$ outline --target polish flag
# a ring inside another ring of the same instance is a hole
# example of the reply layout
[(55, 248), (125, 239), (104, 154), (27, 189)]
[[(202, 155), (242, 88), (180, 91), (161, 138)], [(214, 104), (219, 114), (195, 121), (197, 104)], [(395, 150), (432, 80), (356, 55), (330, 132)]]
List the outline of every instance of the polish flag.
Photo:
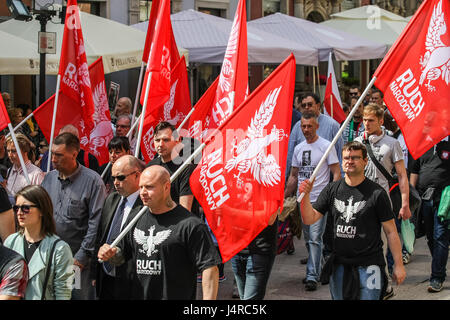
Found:
[(342, 104), (336, 80), (332, 58), (332, 53), (329, 54), (328, 69), (328, 74), (324, 100), (323, 102), (326, 110), (329, 115), (339, 123), (341, 123), (346, 120), (346, 116), (342, 108)]

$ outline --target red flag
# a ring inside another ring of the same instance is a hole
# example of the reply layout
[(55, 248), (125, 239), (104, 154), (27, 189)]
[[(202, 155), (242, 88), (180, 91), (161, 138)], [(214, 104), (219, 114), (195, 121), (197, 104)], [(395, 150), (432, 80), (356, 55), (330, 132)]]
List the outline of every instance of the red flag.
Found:
[(2, 97), (0, 92), (0, 131), (7, 127), (10, 122), (10, 121), (5, 105)]
[[(60, 87), (65, 96), (71, 99), (81, 106), (81, 122), (79, 126), (82, 130), (83, 136), (88, 136), (94, 126), (92, 117), (95, 109), (92, 94), (84, 43), (81, 26), (79, 11), (76, 0), (68, 0), (62, 45), (59, 69), (58, 73), (61, 77)], [(66, 112), (64, 104), (62, 109), (57, 112)]]
[[(219, 127), (246, 98), (248, 91), (248, 60), (247, 37), (246, 12), (245, 0), (240, 0), (237, 8), (229, 38), (217, 86), (215, 98), (202, 124), (205, 129), (211, 129)], [(209, 130), (210, 133), (214, 130)]]
[(196, 139), (200, 141), (204, 141), (208, 135), (208, 131), (210, 119), (209, 113), (214, 102), (216, 94), (217, 87), (219, 80), (219, 76), (216, 79), (206, 91), (198, 101), (194, 107), (194, 111), (191, 115), (189, 119), (188, 130), (188, 136)]
[[(68, 96), (61, 90), (58, 99), (58, 111), (56, 116), (55, 129), (56, 134), (61, 128), (67, 124), (71, 124), (78, 128), (80, 135), (81, 148), (93, 154), (101, 165), (109, 161), (108, 146), (109, 141), (113, 138), (113, 134), (105, 84), (102, 58), (99, 59), (89, 66), (90, 79), (93, 89), (93, 96), (95, 104), (95, 110), (93, 116), (94, 126), (88, 135), (84, 135), (80, 126), (81, 120), (81, 106)], [(45, 137), (49, 142), (51, 131), (51, 119), (48, 115), (53, 113), (54, 100), (55, 95), (53, 95), (32, 113)]]
[(450, 25), (448, 24), (450, 12), (450, 2), (439, 0), (424, 1), (376, 71), (374, 75), (376, 79), (375, 84), (384, 94), (384, 101), (402, 131), (408, 149), (412, 156), (416, 159), (449, 134), (450, 120), (450, 92), (449, 88), (450, 76)]
[[(143, 58), (147, 55), (147, 67), (142, 88), (140, 99), (141, 104), (144, 105), (146, 87), (149, 75), (151, 74), (151, 80), (147, 105), (152, 107), (147, 109), (146, 114), (150, 113), (154, 110), (153, 106), (159, 106), (169, 99), (170, 93), (170, 77), (171, 71), (180, 59), (179, 53), (175, 41), (171, 24), (170, 15), (170, 0), (160, 0), (152, 6), (152, 14), (154, 10), (158, 13), (155, 22), (149, 21), (149, 28), (154, 30), (147, 31), (147, 35)], [(150, 23), (156, 23), (153, 25)]]
[(224, 263), (247, 246), (268, 224), (269, 219), (284, 202), (285, 168), (292, 110), (291, 103), (293, 97), (295, 81), (295, 58), (291, 54), (249, 97), (217, 130), (206, 143), (202, 159), (190, 178), (191, 189), (204, 210), (208, 223), (217, 239)]
[(336, 76), (335, 76), (331, 52), (329, 56), (328, 67), (328, 74), (324, 100), (323, 102), (326, 110), (329, 115), (339, 123), (342, 123), (347, 118), (342, 108), (342, 104), (336, 80)]
[(146, 162), (152, 160), (156, 152), (154, 148), (153, 139), (154, 128), (160, 121), (166, 121), (177, 127), (179, 126), (191, 109), (191, 105), (186, 64), (184, 55), (175, 66), (170, 76), (171, 82), (170, 97), (164, 104), (155, 107), (153, 112), (144, 118), (143, 130), (144, 134), (141, 143), (141, 147), (142, 153)]

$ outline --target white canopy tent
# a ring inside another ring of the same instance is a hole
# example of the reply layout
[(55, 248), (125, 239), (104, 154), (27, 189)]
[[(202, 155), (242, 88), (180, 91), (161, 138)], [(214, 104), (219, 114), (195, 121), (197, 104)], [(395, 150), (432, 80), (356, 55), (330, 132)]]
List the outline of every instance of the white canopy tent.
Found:
[[(220, 64), (222, 63), (233, 21), (189, 9), (171, 15), (171, 19), (175, 37), (177, 44), (189, 51), (189, 61), (194, 63), (205, 64)], [(304, 45), (298, 42), (294, 42), (278, 36), (262, 31), (251, 26), (247, 23), (247, 28), (248, 50), (248, 63), (273, 64), (278, 64), (285, 60), (292, 51), (298, 65), (318, 65), (318, 53), (316, 49)], [(148, 22), (144, 22), (131, 26), (143, 31), (147, 30)]]
[(387, 45), (388, 49), (396, 40), (408, 23), (407, 19), (383, 9), (375, 5), (370, 5), (352, 9), (331, 15), (331, 19), (320, 23), (320, 25), (344, 31), (363, 38)]
[[(146, 34), (129, 26), (91, 14), (80, 12), (80, 16), (87, 58), (89, 65), (102, 55), (105, 74), (117, 71), (140, 67), (145, 42)], [(9, 64), (8, 68), (0, 69), (1, 74), (39, 74), (39, 56), (37, 48), (38, 36), (40, 29), (40, 23), (35, 19), (29, 22), (20, 21), (12, 19), (0, 24), (0, 31), (4, 32), (27, 41), (31, 46), (25, 42), (9, 42), (4, 34), (0, 34), (0, 43), (5, 44), (0, 51), (0, 65)], [(46, 74), (54, 74), (58, 73), (58, 67), (64, 27), (59, 18), (55, 18), (46, 25), (47, 32), (56, 32), (56, 54), (46, 54)], [(8, 47), (8, 50), (32, 62), (34, 67), (24, 68), (23, 61), (3, 60), (4, 47)], [(179, 48), (180, 52), (188, 59), (187, 50)]]
[(320, 61), (328, 61), (329, 53), (332, 51), (337, 61), (350, 61), (354, 60), (375, 59), (384, 57), (387, 50), (386, 45), (371, 41), (354, 35), (303, 19), (279, 13), (275, 13), (249, 22), (248, 25), (271, 33), (284, 38), (310, 47), (315, 48), (319, 51), (319, 57)]

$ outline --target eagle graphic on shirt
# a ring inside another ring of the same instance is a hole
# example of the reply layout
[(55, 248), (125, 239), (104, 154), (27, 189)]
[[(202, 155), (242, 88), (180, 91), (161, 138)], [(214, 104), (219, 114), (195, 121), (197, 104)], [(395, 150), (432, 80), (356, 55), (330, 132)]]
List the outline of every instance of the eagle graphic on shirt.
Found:
[(341, 219), (348, 223), (352, 220), (356, 219), (355, 215), (365, 207), (366, 201), (362, 201), (356, 202), (353, 205), (353, 196), (351, 196), (348, 200), (348, 205), (345, 205), (345, 201), (343, 201), (336, 199), (334, 201), (334, 205), (337, 210), (342, 214)]
[(155, 247), (160, 244), (166, 240), (171, 234), (172, 230), (165, 230), (158, 232), (154, 235), (155, 226), (154, 225), (149, 228), (149, 235), (147, 236), (145, 235), (145, 231), (140, 230), (137, 228), (134, 229), (133, 237), (137, 244), (142, 246), (143, 249), (139, 249), (139, 252), (146, 254), (149, 257), (159, 251)]

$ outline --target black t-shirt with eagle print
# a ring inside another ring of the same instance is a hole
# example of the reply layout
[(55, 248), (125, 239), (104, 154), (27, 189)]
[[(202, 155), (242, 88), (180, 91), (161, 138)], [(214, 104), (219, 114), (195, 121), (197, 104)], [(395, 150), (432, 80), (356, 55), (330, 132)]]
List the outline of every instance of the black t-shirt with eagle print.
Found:
[(331, 212), (331, 216), (333, 223), (334, 248), (337, 257), (350, 258), (357, 258), (366, 257), (370, 264), (384, 265), (383, 250), (383, 244), (381, 238), (381, 231), (382, 223), (394, 218), (387, 193), (382, 187), (366, 178), (362, 183), (355, 187), (349, 186), (343, 178), (327, 185), (320, 194), (317, 200), (313, 205), (314, 209), (321, 213)]
[(221, 259), (208, 231), (206, 224), (179, 204), (174, 209), (162, 214), (144, 213), (127, 235), (118, 246), (122, 248), (125, 259), (132, 259), (135, 266), (136, 280), (133, 286), (133, 299), (156, 300), (195, 300), (197, 285), (196, 281), (197, 273), (221, 263)]

